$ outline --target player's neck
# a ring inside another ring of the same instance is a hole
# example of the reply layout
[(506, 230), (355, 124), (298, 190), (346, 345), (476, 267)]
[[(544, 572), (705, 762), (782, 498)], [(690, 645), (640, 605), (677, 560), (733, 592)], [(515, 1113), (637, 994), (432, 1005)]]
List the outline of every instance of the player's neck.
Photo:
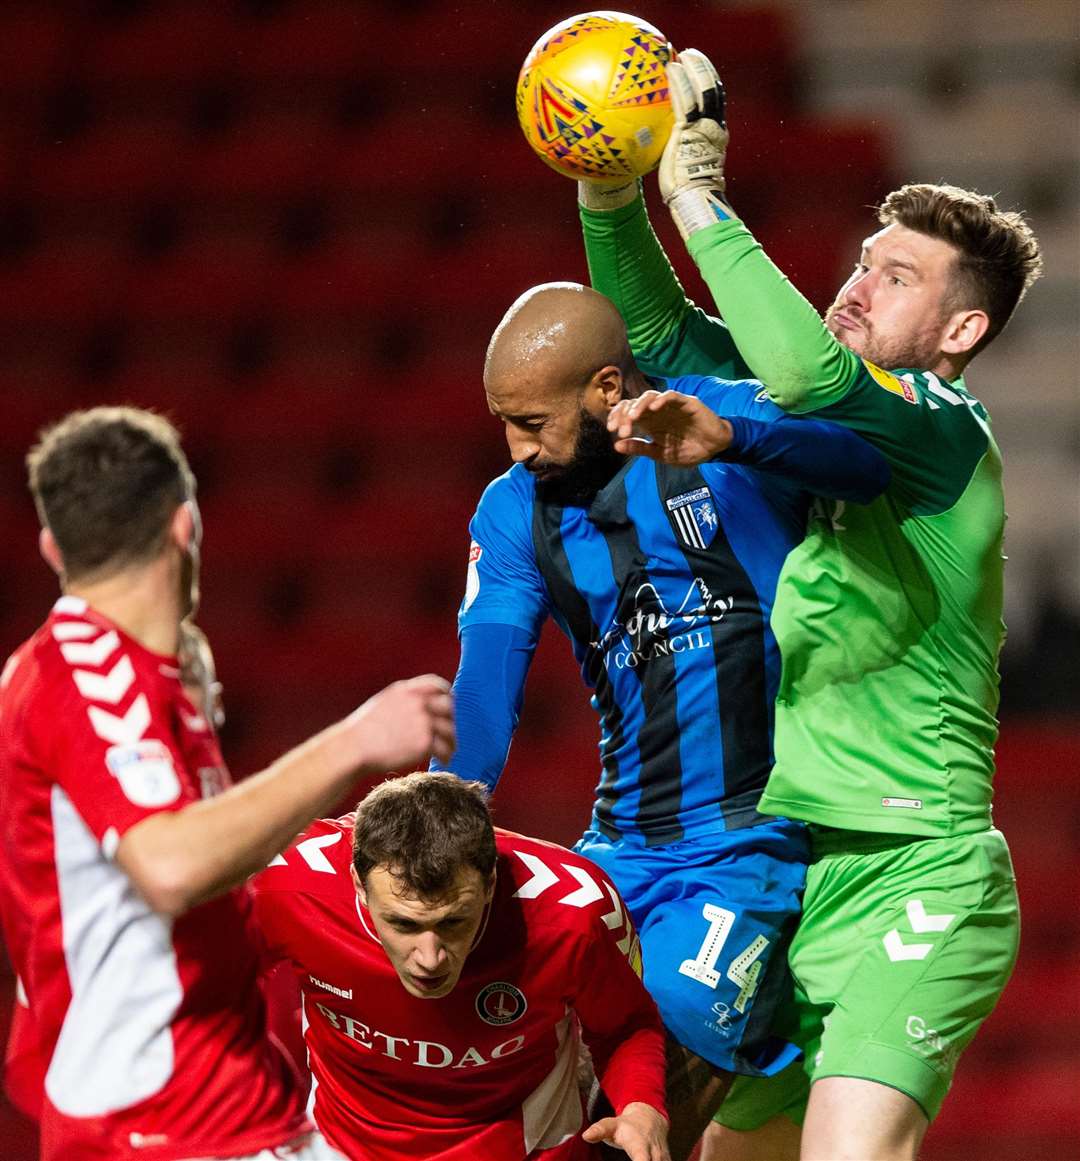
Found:
[(108, 619), (150, 651), (166, 655), (176, 654), (178, 646), (179, 626), (182, 614), (178, 582), (166, 558), (162, 557), (149, 564), (124, 570), (101, 580), (69, 583), (65, 588), (65, 594), (84, 599), (90, 607)]
[(953, 382), (962, 376), (965, 365), (964, 361), (942, 352), (935, 363), (927, 369), (940, 379), (949, 382)]

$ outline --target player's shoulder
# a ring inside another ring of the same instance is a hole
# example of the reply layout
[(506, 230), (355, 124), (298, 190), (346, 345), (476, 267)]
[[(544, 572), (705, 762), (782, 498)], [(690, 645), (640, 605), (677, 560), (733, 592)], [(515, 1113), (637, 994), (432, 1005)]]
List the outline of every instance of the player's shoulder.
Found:
[(46, 621), (10, 655), (0, 673), (0, 697), (9, 713), (17, 706), (29, 710), (42, 705), (54, 729), (68, 719), (66, 715), (78, 702), (87, 700), (105, 675), (110, 691), (124, 682), (129, 686), (134, 683), (134, 669), (130, 662), (115, 669), (123, 654), (120, 636), (113, 626), (94, 613), (78, 598), (62, 597), (56, 603)]
[(509, 544), (518, 550), (529, 551), (535, 495), (535, 480), (523, 466), (518, 464), (491, 482), (483, 493), (470, 526), (472, 542), (470, 562), (477, 561), (485, 548), (499, 544)]
[(274, 858), (251, 882), (257, 892), (273, 891), (331, 895), (341, 894), (350, 898), (354, 892), (350, 871), (352, 856), (352, 831), (355, 815), (351, 813), (338, 818), (315, 820), (291, 846)]
[(611, 926), (622, 919), (622, 905), (615, 887), (605, 873), (590, 860), (558, 844), (498, 829), (496, 835), (500, 877), (508, 876), (513, 898), (518, 901), (528, 920), (538, 923), (550, 922), (562, 930), (594, 931), (598, 925)]
[(27, 691), (37, 685), (40, 668), (39, 652), (41, 648), (41, 628), (33, 636), (20, 644), (6, 659), (0, 671), (0, 705), (10, 708), (24, 699)]
[(483, 491), (478, 507), (478, 513), (496, 514), (514, 511), (519, 512), (531, 508), (535, 494), (535, 479), (522, 464), (514, 464), (511, 468), (491, 481)]
[(109, 619), (92, 609), (80, 598), (65, 596), (56, 602), (48, 619), (31, 640), (35, 645), (35, 654), (44, 676), (67, 675), (75, 671), (112, 671), (122, 662), (122, 672), (130, 671), (135, 679), (149, 680), (159, 673), (178, 678), (175, 659), (151, 652), (125, 633)]
[(865, 383), (903, 401), (913, 408), (917, 408), (953, 429), (966, 430), (985, 438), (989, 433), (989, 415), (983, 404), (968, 391), (962, 377), (954, 381), (949, 381), (931, 371), (911, 369), (886, 370), (862, 358), (860, 362)]

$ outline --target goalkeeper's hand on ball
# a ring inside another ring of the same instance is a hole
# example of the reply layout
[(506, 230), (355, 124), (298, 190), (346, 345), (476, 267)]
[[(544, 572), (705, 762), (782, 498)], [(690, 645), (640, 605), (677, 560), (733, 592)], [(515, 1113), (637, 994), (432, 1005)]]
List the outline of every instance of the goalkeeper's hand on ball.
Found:
[(725, 121), (725, 95), (723, 85), (714, 67), (705, 55), (693, 48), (681, 52), (677, 60), (666, 66), (675, 123), (661, 160), (658, 177), (661, 193), (684, 240), (699, 230), (732, 216), (725, 194), (724, 163), (729, 136)]

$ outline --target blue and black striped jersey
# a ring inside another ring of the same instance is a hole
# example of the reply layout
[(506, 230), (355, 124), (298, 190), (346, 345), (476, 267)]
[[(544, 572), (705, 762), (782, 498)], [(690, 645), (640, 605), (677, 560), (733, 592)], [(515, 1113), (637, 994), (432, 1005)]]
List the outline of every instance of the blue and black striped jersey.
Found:
[(464, 645), (487, 626), (513, 627), (516, 633), (503, 639), (531, 655), (546, 617), (552, 616), (569, 638), (600, 719), (600, 775), (592, 826), (610, 837), (635, 834), (651, 845), (749, 825), (772, 763), (773, 705), (781, 663), (769, 622), (778, 576), (788, 552), (803, 536), (812, 491), (866, 503), (884, 487), (889, 475), (879, 454), (849, 432), (828, 423), (788, 418), (764, 396), (759, 383), (733, 383), (697, 376), (667, 381), (666, 386), (699, 397), (735, 425), (737, 440), (729, 457), (692, 468), (673, 467), (632, 456), (586, 509), (543, 501), (529, 472), (518, 464), (488, 486), (474, 515), (467, 591), (458, 617), (464, 649), (456, 688), (478, 684), (483, 695), (458, 702), (484, 705), (487, 722), (458, 707), (458, 752), (449, 767), (462, 777), (498, 778), (522, 693), (494, 688), (509, 670)]

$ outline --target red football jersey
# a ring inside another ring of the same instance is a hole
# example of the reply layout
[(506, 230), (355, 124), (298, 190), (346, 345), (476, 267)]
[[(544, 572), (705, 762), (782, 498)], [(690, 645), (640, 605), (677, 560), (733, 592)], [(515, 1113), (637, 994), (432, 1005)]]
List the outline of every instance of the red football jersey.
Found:
[(631, 1100), (644, 1100), (663, 1112), (664, 1039), (656, 1008), (640, 983), (637, 937), (614, 886), (594, 864), (559, 846), (499, 830), (496, 891), (455, 990), (440, 999), (415, 998), (404, 989), (349, 878), (352, 816), (319, 822), (254, 880), (257, 915), (272, 952), (290, 959), (300, 978), (316, 1122), (331, 1145), (358, 1161), (396, 1161), (437, 1158), (441, 1161), (523, 1161), (524, 1157), (568, 1161), (593, 1155), (579, 1135), (585, 1126), (578, 1077), (579, 1037), (583, 1034), (606, 1092), (618, 1111)]
[(298, 1078), (265, 1035), (266, 1012), (256, 981), (260, 946), (252, 925), (250, 889), (237, 889), (174, 920), (153, 912), (112, 858), (125, 831), (158, 810), (177, 810), (229, 785), (214, 732), (183, 693), (175, 658), (153, 654), (75, 597), (60, 599), (44, 626), (11, 657), (0, 680), (0, 871), (6, 941), (29, 1004), (43, 1076), (42, 1158), (180, 1158), (248, 1153), (292, 1139), (308, 1125)]

